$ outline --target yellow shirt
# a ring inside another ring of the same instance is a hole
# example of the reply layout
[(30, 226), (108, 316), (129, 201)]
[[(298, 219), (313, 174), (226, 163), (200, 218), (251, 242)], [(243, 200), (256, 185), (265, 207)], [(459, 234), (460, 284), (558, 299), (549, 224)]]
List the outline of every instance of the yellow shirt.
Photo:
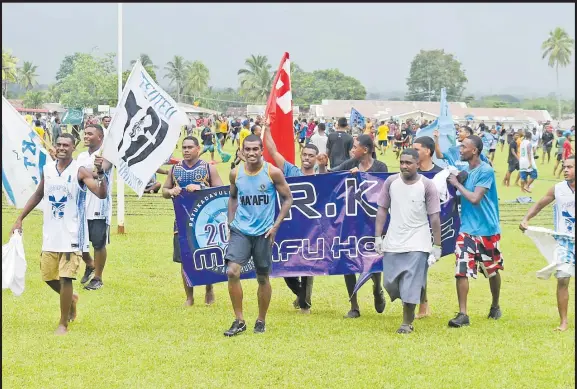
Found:
[(364, 134), (371, 134), (373, 126), (372, 123), (367, 123), (365, 127), (365, 129)]
[(220, 127), (220, 132), (226, 134), (228, 131), (228, 126), (226, 122), (220, 122), (219, 129)]
[(389, 129), (388, 125), (385, 124), (378, 127), (377, 131), (378, 135), (378, 140), (381, 141), (387, 140)]
[(39, 135), (40, 138), (44, 139), (44, 136), (45, 132), (43, 128), (41, 127), (34, 127), (35, 132)]
[(243, 127), (240, 131), (239, 138), (240, 142), (240, 146), (242, 149), (243, 142), (245, 138), (249, 135), (251, 135), (251, 131), (250, 130)]

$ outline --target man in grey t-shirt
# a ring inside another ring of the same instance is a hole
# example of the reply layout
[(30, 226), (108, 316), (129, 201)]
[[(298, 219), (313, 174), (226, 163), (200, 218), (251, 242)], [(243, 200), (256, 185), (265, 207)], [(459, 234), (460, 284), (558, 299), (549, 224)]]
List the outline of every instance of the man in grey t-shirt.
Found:
[[(428, 266), (434, 262), (427, 259), (432, 254), (437, 261), (441, 255), (441, 231), (439, 194), (432, 181), (418, 173), (419, 155), (415, 149), (405, 149), (400, 156), (400, 173), (389, 177), (384, 184), (377, 200), (378, 208), (375, 225), (375, 248), (378, 253), (383, 255), (383, 268), (384, 286), (392, 301), (400, 297), (403, 303), (403, 322), (396, 333), (407, 334), (412, 332), (416, 306), (421, 301), (421, 294), (426, 284)], [(382, 235), (384, 226), (390, 213), (391, 218), (389, 226), (384, 239)], [(432, 245), (429, 221), (433, 231), (434, 245)]]

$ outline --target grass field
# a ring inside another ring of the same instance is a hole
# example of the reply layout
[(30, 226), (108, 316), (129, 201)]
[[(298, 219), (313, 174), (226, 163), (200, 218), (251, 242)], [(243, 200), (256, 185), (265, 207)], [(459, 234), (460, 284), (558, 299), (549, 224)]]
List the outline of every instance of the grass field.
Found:
[[(80, 295), (78, 317), (65, 338), (52, 335), (60, 316), (58, 296), (41, 281), (39, 266), (42, 216), (36, 211), (24, 221), (24, 236), (28, 265), (26, 291), (18, 299), (8, 291), (2, 291), (2, 383), (4, 388), (245, 388), (345, 388), (570, 388), (575, 386), (575, 337), (574, 324), (565, 334), (551, 331), (558, 323), (554, 280), (537, 280), (535, 272), (546, 264), (531, 242), (516, 228), (528, 206), (503, 203), (522, 195), (518, 187), (503, 188), (500, 183), (506, 170), (506, 150), (497, 154), (495, 162), (501, 203), (502, 249), (505, 259), (501, 297), (502, 319), (498, 321), (487, 320), (490, 296), (488, 281), (483, 278), (471, 281), (469, 301), (470, 328), (448, 329), (447, 322), (458, 311), (453, 273), (454, 257), (445, 257), (429, 271), (429, 294), (432, 316), (415, 323), (416, 332), (406, 337), (395, 334), (403, 316), (400, 302), (388, 303), (384, 315), (374, 312), (371, 287), (367, 285), (358, 293), (362, 316), (355, 321), (341, 318), (349, 310), (343, 277), (316, 277), (314, 286), (312, 315), (299, 316), (292, 307), (293, 296), (282, 279), (272, 279), (273, 298), (267, 319), (267, 333), (257, 336), (251, 332), (257, 313), (256, 280), (243, 281), (248, 332), (236, 338), (225, 338), (221, 333), (230, 326), (233, 316), (225, 283), (215, 285), (216, 303), (209, 307), (203, 305), (204, 287), (195, 288), (196, 306), (185, 308), (179, 265), (172, 262), (172, 226), (174, 215), (171, 202), (156, 195), (146, 195), (139, 201), (130, 189), (126, 189), (126, 235), (116, 235), (114, 225), (104, 277), (104, 289), (88, 292), (75, 286)], [(552, 177), (552, 163), (541, 168), (532, 197), (538, 200), (557, 180)], [(18, 213), (2, 201), (2, 241), (7, 242), (10, 228)], [(551, 208), (547, 208), (532, 225), (551, 226)], [(229, 164), (217, 164), (222, 180), (228, 182)], [(392, 172), (398, 169), (398, 164), (390, 152), (384, 159)], [(570, 321), (575, 319), (575, 305), (572, 297), (569, 309)], [(569, 288), (573, 297), (575, 285), (573, 279)], [(233, 152), (229, 142), (226, 150)]]

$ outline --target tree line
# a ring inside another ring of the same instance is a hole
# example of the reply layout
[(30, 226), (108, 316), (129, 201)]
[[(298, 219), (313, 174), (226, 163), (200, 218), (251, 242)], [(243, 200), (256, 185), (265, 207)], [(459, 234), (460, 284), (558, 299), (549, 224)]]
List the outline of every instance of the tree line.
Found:
[[(37, 73), (38, 67), (31, 62), (25, 61), (18, 67), (19, 59), (3, 48), (2, 53), (2, 90), (5, 97), (8, 93), (8, 86), (13, 84), (22, 89), (25, 108), (36, 108), (47, 102), (59, 102), (67, 107), (95, 107), (101, 104), (116, 105), (117, 99), (115, 53), (109, 53), (101, 57), (85, 53), (75, 53), (64, 58), (56, 75), (56, 82), (49, 85), (46, 90), (38, 90)], [(177, 54), (163, 66), (165, 80), (169, 83), (168, 92), (179, 102), (194, 104), (224, 112), (229, 107), (250, 104), (264, 104), (268, 97), (275, 74), (267, 56), (253, 54), (246, 59), (244, 67), (238, 70), (239, 87), (218, 89), (210, 86), (210, 70), (201, 60), (190, 61)], [(441, 88), (446, 87), (449, 101), (464, 101), (472, 106), (509, 107), (523, 106), (520, 102), (500, 100), (493, 96), (479, 100), (464, 94), (468, 80), (462, 65), (453, 55), (442, 50), (421, 50), (412, 60), (406, 84), (407, 88), (406, 101), (439, 101)], [(305, 71), (297, 63), (291, 63), (291, 80), (294, 105), (306, 108), (312, 104), (319, 104), (325, 99), (363, 100), (367, 98), (367, 91), (360, 81), (335, 69)], [(562, 28), (555, 28), (541, 45), (542, 59), (546, 59), (549, 66), (555, 69), (557, 76), (557, 111), (555, 116), (574, 111), (574, 100), (561, 103), (559, 91), (558, 69), (569, 65), (575, 42)], [(147, 53), (139, 56), (140, 62), (154, 80), (158, 82), (156, 73), (159, 68)], [(549, 98), (531, 102), (527, 109), (546, 109), (553, 113), (555, 109)], [(127, 81), (130, 71), (123, 71), (123, 83)]]

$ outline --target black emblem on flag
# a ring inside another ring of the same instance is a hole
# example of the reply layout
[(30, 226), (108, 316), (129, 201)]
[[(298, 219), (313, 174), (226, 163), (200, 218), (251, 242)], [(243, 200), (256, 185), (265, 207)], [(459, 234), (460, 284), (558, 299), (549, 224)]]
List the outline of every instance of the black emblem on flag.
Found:
[[(122, 139), (118, 146), (119, 153), (124, 144), (126, 132), (129, 131), (130, 144), (125, 151), (121, 158), (127, 163), (129, 167), (142, 161), (148, 157), (164, 140), (167, 134), (169, 126), (167, 122), (159, 118), (154, 109), (149, 106), (145, 113), (137, 103), (134, 92), (130, 91), (125, 103), (125, 107), (127, 114), (127, 118)], [(151, 123), (145, 127), (146, 123)]]

